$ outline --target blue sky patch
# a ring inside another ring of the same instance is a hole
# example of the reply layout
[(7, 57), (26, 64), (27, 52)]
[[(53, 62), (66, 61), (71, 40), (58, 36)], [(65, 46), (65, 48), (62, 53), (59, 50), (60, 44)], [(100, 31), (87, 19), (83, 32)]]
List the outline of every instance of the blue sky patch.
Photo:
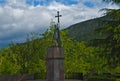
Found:
[[(41, 1), (37, 0), (26, 0), (26, 2), (27, 4), (36, 6), (41, 5), (48, 5), (52, 2), (54, 1), (54, 0), (45, 0)], [(67, 5), (78, 4), (78, 1), (68, 0), (55, 0), (56, 1), (56, 2)]]
[[(38, 0), (26, 0), (26, 2), (27, 4), (36, 6), (41, 5), (48, 5), (52, 2), (55, 1), (59, 3), (67, 5), (78, 4), (78, 1), (70, 0), (40, 0), (42, 1)], [(6, 0), (0, 0), (0, 4), (2, 4), (6, 2)]]
[(33, 2), (30, 0), (26, 0), (26, 3), (30, 5), (32, 5)]
[(63, 0), (59, 1), (61, 0), (56, 0), (56, 2), (59, 2), (66, 5), (78, 4), (78, 1), (70, 0)]
[(90, 2), (84, 2), (84, 5), (88, 7), (92, 7), (90, 8), (94, 7), (94, 4)]
[(27, 4), (36, 6), (41, 5), (48, 5), (49, 4), (51, 0), (46, 0), (42, 1), (36, 0), (26, 0), (26, 2)]
[(6, 0), (0, 0), (0, 4), (2, 4), (6, 2)]

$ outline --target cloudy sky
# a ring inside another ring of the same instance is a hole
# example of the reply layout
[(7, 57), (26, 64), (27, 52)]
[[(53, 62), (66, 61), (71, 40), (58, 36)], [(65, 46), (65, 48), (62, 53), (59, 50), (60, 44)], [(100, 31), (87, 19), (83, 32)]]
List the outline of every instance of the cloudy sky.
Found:
[(99, 12), (100, 9), (107, 8), (117, 9), (119, 8), (117, 5), (109, 3), (102, 2), (102, 0), (0, 0), (0, 47), (8, 45), (11, 41), (13, 41), (17, 43), (24, 42), (26, 38), (27, 34), (31, 33), (29, 32), (35, 32), (42, 33), (46, 30), (45, 29), (49, 28), (49, 25), (52, 18), (54, 22), (55, 21), (56, 21), (55, 17), (57, 10), (59, 10), (61, 15), (62, 15), (61, 20), (61, 29), (63, 29), (75, 23), (98, 17), (103, 16), (103, 12)]

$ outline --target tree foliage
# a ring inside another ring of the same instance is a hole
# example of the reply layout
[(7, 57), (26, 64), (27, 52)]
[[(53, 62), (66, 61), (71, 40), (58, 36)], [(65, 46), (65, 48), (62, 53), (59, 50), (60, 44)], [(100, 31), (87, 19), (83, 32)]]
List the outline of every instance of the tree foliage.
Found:
[(120, 9), (116, 10), (110, 10), (105, 14), (107, 15), (111, 18), (108, 20), (104, 20), (104, 23), (106, 23), (105, 27), (102, 28), (97, 30), (97, 31), (101, 33), (101, 35), (105, 38), (101, 39), (95, 39), (94, 43), (95, 42), (96, 42), (98, 46), (102, 48), (103, 50), (102, 54), (101, 55), (101, 56), (106, 58), (110, 67), (112, 68), (116, 68), (120, 66), (120, 60), (119, 62), (120, 56), (120, 49), (119, 51), (120, 45)]
[[(9, 48), (5, 48), (1, 50), (0, 53), (0, 74), (11, 74), (18, 73), (18, 72), (20, 69), (20, 65), (17, 64), (17, 57), (16, 59), (17, 55), (13, 54), (11, 50)], [(14, 66), (14, 67), (13, 68), (13, 66)]]

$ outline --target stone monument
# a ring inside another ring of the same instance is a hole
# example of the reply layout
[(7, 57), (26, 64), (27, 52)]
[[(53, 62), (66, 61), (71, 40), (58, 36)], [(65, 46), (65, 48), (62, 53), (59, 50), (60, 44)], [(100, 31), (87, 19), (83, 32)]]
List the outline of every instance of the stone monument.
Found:
[(59, 15), (59, 11), (57, 12), (57, 16), (54, 16), (58, 18), (58, 22), (56, 26), (55, 25), (54, 33), (54, 37), (53, 35), (54, 39), (55, 45), (48, 48), (47, 51), (46, 57), (47, 61), (46, 62), (47, 74), (46, 75), (47, 81), (63, 81), (64, 79), (64, 51), (62, 47), (62, 42), (61, 42), (59, 29), (60, 25), (59, 17), (61, 17), (61, 15)]

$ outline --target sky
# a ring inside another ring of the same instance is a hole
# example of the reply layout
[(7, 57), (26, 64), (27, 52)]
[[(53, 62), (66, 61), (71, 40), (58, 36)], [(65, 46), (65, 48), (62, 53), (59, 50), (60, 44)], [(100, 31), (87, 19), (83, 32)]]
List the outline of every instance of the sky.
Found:
[(59, 10), (62, 16), (60, 19), (61, 25), (61, 29), (67, 28), (68, 27), (73, 24), (87, 20), (103, 16), (104, 12), (100, 12), (100, 9), (107, 8), (113, 9), (117, 9), (120, 7), (116, 5), (115, 4), (102, 2), (102, 0), (0, 0), (0, 47), (2, 47), (6, 46), (12, 41), (16, 43), (18, 43), (25, 42), (27, 35), (31, 33), (32, 32), (42, 33), (48, 28), (49, 28), (51, 20), (55, 21), (55, 22), (57, 21), (55, 17), (56, 14), (57, 16), (57, 11)]

